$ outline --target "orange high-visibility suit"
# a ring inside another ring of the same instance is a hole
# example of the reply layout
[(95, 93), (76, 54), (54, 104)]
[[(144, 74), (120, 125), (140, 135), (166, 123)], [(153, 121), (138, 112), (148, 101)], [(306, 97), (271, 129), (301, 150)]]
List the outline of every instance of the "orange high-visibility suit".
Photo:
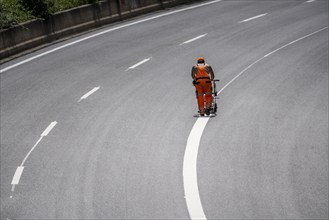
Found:
[(212, 69), (210, 65), (205, 63), (203, 64), (198, 64), (193, 66), (192, 69), (191, 73), (192, 77), (194, 80), (194, 84), (196, 89), (196, 93), (199, 110), (199, 111), (201, 115), (205, 113), (206, 109), (210, 109), (212, 102), (212, 82), (211, 82), (214, 78), (214, 74)]

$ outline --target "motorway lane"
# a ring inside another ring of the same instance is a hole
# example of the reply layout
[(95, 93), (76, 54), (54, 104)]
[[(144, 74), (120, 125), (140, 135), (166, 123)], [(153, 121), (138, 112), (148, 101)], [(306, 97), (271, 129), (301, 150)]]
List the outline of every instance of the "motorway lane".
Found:
[[(223, 101), (218, 124), (211, 120), (204, 135), (199, 160), (199, 174), (201, 198), (209, 218), (239, 219), (254, 218), (324, 219), (328, 218), (328, 31), (306, 39), (278, 52), (263, 60), (248, 71), (224, 91), (221, 97)], [(295, 17), (294, 23), (287, 22), (284, 28), (299, 29), (301, 20)], [(296, 8), (302, 16), (308, 17), (308, 22), (314, 22), (303, 8)], [(259, 34), (258, 27), (254, 27), (249, 30)], [(327, 9), (323, 9), (326, 14), (318, 14), (320, 19), (322, 15), (328, 16)], [(285, 18), (274, 18), (274, 20), (292, 20)], [(268, 25), (268, 31), (277, 29)], [(267, 32), (266, 28), (262, 26), (262, 31)], [(327, 21), (323, 19), (322, 23), (327, 25)], [(211, 140), (217, 139), (217, 143)]]
[[(327, 2), (320, 1), (309, 5), (294, 1), (247, 1), (226, 1), (200, 9), (181, 13), (110, 33), (67, 48), (1, 74), (1, 185), (2, 217), (19, 218), (163, 218), (167, 219), (188, 218), (182, 181), (182, 162), (187, 137), (194, 122), (191, 116), (195, 110), (195, 102), (189, 76), (190, 66), (196, 56), (203, 54), (220, 74), (223, 85), (252, 62), (282, 45), (328, 25)], [(224, 212), (217, 206), (223, 204), (219, 192), (217, 179), (222, 179), (211, 171), (222, 169), (215, 159), (208, 161), (219, 153), (218, 143), (230, 143), (230, 134), (234, 133), (235, 129), (223, 131), (224, 140), (219, 140), (217, 131), (221, 131), (226, 108), (229, 122), (236, 121), (243, 125), (255, 123), (248, 117), (242, 117), (243, 121), (233, 114), (234, 105), (241, 105), (242, 93), (262, 71), (258, 70), (253, 78), (245, 78), (238, 87), (224, 92), (221, 115), (209, 124), (204, 135), (206, 142), (201, 144), (199, 166), (201, 198), (207, 215), (211, 218), (234, 217), (263, 217), (266, 210), (273, 208), (269, 216), (309, 217), (308, 213), (290, 206), (277, 213), (278, 206), (304, 198), (296, 196), (292, 199), (269, 207), (248, 206), (248, 202), (254, 202), (254, 197), (243, 197), (239, 210), (231, 206)], [(47, 139), (41, 143), (28, 160), (20, 183), (15, 190), (13, 199), (9, 199), (10, 181), (15, 170), (47, 125), (54, 120), (59, 122)], [(328, 42), (324, 31), (317, 48), (323, 54), (320, 64), (324, 65), (327, 54), (323, 50)], [(321, 210), (328, 202), (323, 197), (305, 206), (306, 212), (312, 205)], [(205, 33), (209, 33), (201, 42), (179, 46), (182, 42)], [(76, 103), (82, 95), (96, 86), (101, 86), (100, 90), (80, 103)], [(237, 22), (265, 12), (270, 15), (242, 25)], [(235, 203), (247, 190), (225, 192)], [(152, 55), (152, 60), (133, 70), (124, 71), (130, 66)], [(325, 85), (320, 84), (319, 103), (327, 97)], [(327, 131), (328, 123), (313, 126)], [(329, 184), (321, 178), (316, 182), (321, 187)], [(259, 80), (259, 88), (264, 90), (265, 85), (266, 79)], [(312, 192), (326, 192), (320, 189), (303, 195), (313, 199)], [(262, 64), (264, 69), (275, 68), (271, 63)], [(292, 74), (287, 61), (283, 69)], [(328, 158), (322, 158), (321, 166), (328, 164)], [(268, 178), (273, 178), (273, 170), (265, 167), (270, 174)], [(318, 75), (325, 82), (327, 72)], [(243, 160), (253, 159), (253, 154), (248, 154)], [(295, 179), (302, 177), (304, 173), (297, 175), (295, 170)], [(265, 159), (260, 154), (255, 162)], [(261, 102), (265, 110), (269, 103)], [(264, 190), (262, 195), (273, 192)], [(319, 152), (326, 153), (321, 146)], [(232, 160), (240, 154), (233, 154)], [(269, 187), (266, 181), (262, 187)], [(287, 189), (302, 190), (298, 187)], [(268, 147), (276, 146), (276, 141)], [(236, 176), (242, 175), (237, 170)], [(224, 99), (226, 93), (231, 95)], [(256, 174), (257, 179), (263, 177)]]
[(291, 46), (264, 60), (240, 77), (222, 93), (220, 113), (216, 120), (211, 120), (203, 137), (198, 162), (201, 198), (208, 218), (241, 219), (304, 219), (324, 219), (328, 217), (328, 68), (328, 32), (324, 32)]

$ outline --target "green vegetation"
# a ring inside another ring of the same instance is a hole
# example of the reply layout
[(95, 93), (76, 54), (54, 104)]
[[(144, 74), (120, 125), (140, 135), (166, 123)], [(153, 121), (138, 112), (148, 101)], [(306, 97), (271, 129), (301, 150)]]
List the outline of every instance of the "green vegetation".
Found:
[(0, 0), (0, 29), (4, 29), (23, 22), (38, 18), (46, 19), (54, 13), (60, 11), (79, 6), (81, 5), (94, 3), (99, 0)]
[(0, 27), (1, 29), (10, 27), (11, 26), (34, 18), (31, 13), (25, 10), (24, 10), (23, 6), (18, 3), (18, 0), (0, 0)]
[(51, 0), (53, 3), (53, 12), (56, 12), (64, 10), (75, 7), (86, 4), (91, 4), (99, 1), (97, 0)]
[(19, 0), (18, 3), (23, 6), (24, 9), (32, 14), (34, 17), (39, 18), (47, 19), (51, 14), (51, 10), (53, 6), (53, 2), (52, 1), (42, 0)]

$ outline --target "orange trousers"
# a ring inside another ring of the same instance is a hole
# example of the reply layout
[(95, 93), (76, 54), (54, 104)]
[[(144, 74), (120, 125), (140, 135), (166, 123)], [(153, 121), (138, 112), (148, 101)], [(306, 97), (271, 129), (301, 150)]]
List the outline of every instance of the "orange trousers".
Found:
[(196, 81), (199, 84), (195, 84), (196, 91), (196, 95), (199, 109), (200, 113), (203, 114), (205, 113), (205, 108), (210, 108), (212, 103), (212, 83), (208, 80), (204, 79)]

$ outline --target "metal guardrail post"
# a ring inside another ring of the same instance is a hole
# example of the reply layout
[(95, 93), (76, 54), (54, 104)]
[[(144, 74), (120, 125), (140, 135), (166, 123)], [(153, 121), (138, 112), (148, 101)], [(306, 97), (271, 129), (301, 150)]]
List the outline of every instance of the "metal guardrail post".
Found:
[(121, 0), (116, 0), (118, 13), (119, 15), (120, 20), (122, 20), (121, 11)]
[(163, 0), (158, 0), (158, 1), (160, 4), (162, 9), (164, 9), (164, 7)]
[(96, 27), (98, 27), (102, 24), (100, 24), (101, 11), (100, 4), (101, 3), (97, 2), (93, 4), (94, 11), (93, 9), (94, 17), (94, 19)]

